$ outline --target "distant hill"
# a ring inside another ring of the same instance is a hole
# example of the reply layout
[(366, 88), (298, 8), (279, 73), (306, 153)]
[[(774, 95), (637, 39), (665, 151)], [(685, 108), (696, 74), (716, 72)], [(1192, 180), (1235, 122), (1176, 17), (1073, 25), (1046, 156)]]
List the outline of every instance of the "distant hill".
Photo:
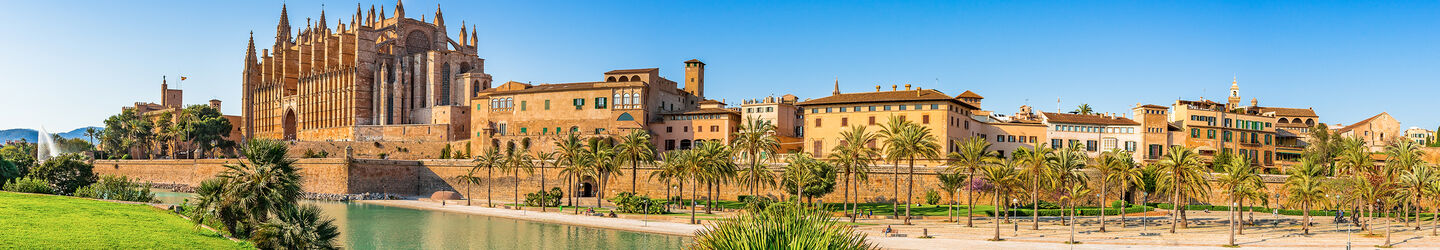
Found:
[[(0, 130), (0, 142), (24, 139), (30, 142), (34, 142), (38, 141), (38, 131), (33, 129), (21, 128), (14, 129)], [(87, 128), (94, 128), (97, 130), (103, 130), (103, 128), (97, 127), (82, 127), (67, 132), (57, 133), (63, 138), (77, 138), (89, 140), (84, 133)]]

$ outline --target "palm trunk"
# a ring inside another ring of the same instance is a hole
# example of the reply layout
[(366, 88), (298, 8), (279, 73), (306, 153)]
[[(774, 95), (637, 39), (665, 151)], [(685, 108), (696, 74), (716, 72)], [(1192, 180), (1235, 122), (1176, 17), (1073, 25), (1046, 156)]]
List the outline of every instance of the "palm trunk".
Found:
[(1236, 208), (1232, 205), (1229, 210), (1230, 214), (1229, 227), (1230, 225), (1229, 236), (1229, 244), (1226, 246), (1235, 246), (1236, 218), (1235, 213), (1236, 215)]
[(466, 206), (470, 206), (471, 204), (472, 197), (471, 194), (471, 187), (474, 185), (472, 184), (467, 184), (466, 187), (466, 196), (465, 194), (466, 202)]
[(951, 194), (952, 201), (947, 208), (947, 221), (951, 222), (955, 221), (953, 214), (953, 209), (955, 205), (957, 198), (954, 193), (953, 191), (951, 192), (947, 192)]
[[(699, 224), (697, 220), (695, 219), (696, 213), (697, 208), (696, 210), (697, 205), (696, 200), (698, 199), (697, 192), (698, 188), (692, 188), (692, 192), (691, 207), (690, 206), (691, 214), (691, 219), (690, 217), (691, 224)], [(693, 180), (691, 184), (696, 184)]]
[(1309, 235), (1310, 221), (1309, 205), (1310, 204), (1306, 203), (1302, 206), (1302, 211), (1304, 219), (1304, 222), (1302, 226), (1304, 234), (1305, 235)]
[(1391, 228), (1394, 220), (1391, 215), (1388, 214), (1388, 208), (1382, 208), (1381, 215), (1386, 217), (1386, 224), (1385, 228), (1386, 234), (1385, 246), (1387, 247), (1391, 246), (1391, 232), (1392, 232)]
[(632, 161), (632, 184), (631, 193), (637, 195), (639, 194), (637, 193), (636, 193), (638, 178), (638, 161)]
[(709, 214), (713, 214), (712, 209), (714, 205), (713, 203), (715, 195), (715, 191), (716, 183), (711, 183), (707, 185), (707, 199), (705, 213)]
[(517, 168), (514, 173), (515, 178), (513, 182), (513, 193), (517, 209), (521, 209), (520, 206), (523, 205), (523, 201), (518, 193), (520, 179), (518, 178), (519, 171)]
[(546, 179), (544, 165), (544, 160), (542, 160), (540, 166), (540, 180), (541, 184), (540, 187), (540, 191), (542, 198), (540, 206), (542, 212), (545, 212), (547, 207), (546, 200), (542, 197), (548, 197), (548, 191), (546, 188)]
[(1076, 213), (1075, 208), (1073, 197), (1070, 206), (1070, 232), (1070, 238), (1069, 243), (1079, 243), (1075, 239), (1076, 225), (1074, 224), (1079, 224), (1074, 222)]
[(598, 191), (595, 196), (596, 203), (595, 208), (602, 208), (602, 200), (604, 195), (605, 185), (607, 181), (605, 176), (601, 175), (600, 178), (596, 178), (599, 183), (597, 183)]
[(493, 200), (491, 195), (492, 193), (493, 179), (492, 174), (493, 176), (493, 166), (488, 168), (487, 169), (487, 180), (491, 180), (486, 184), (487, 188), (487, 206), (493, 208)]
[(842, 188), (843, 192), (842, 210), (846, 210), (845, 211), (846, 216), (853, 218), (853, 215), (849, 214), (849, 190), (850, 182), (849, 184), (850, 176), (850, 172), (848, 168), (847, 168), (844, 174), (845, 178), (844, 184)]
[(913, 176), (914, 172), (914, 158), (912, 156), (909, 160), (908, 175), (907, 196), (906, 199), (907, 201), (905, 213), (904, 224), (907, 225), (911, 225), (911, 204), (913, 204), (913, 192), (914, 180)]
[(1435, 236), (1440, 235), (1440, 206), (1437, 206), (1434, 211), (1435, 211), (1432, 216), (1432, 236)]
[[(1000, 214), (996, 214), (994, 222), (995, 226), (995, 232), (993, 240), (995, 241), (999, 241), (1001, 240), (1000, 235), (1001, 231), (1000, 227), (1002, 222), (998, 219)], [(996, 198), (995, 196), (996, 200), (997, 208), (999, 203), (1001, 202), (1000, 197), (997, 192)], [(996, 211), (998, 212), (998, 208)]]
[(973, 214), (974, 196), (973, 198), (974, 190), (968, 186), (973, 181), (974, 171), (974, 166), (971, 166), (968, 173), (966, 183), (965, 183), (967, 191), (967, 227), (974, 227), (973, 222)]
[(1105, 208), (1107, 207), (1106, 198), (1108, 198), (1107, 194), (1108, 188), (1102, 177), (1101, 190), (1101, 195), (1100, 199), (1101, 203), (1100, 205), (1099, 226), (1099, 232), (1106, 232), (1105, 223)]
[[(1236, 230), (1237, 230), (1236, 234), (1243, 235), (1244, 229), (1245, 228), (1244, 219), (1245, 217), (1243, 212), (1244, 211), (1240, 210), (1245, 208), (1245, 199), (1242, 197), (1238, 203), (1240, 205), (1236, 209), (1236, 213), (1238, 214)], [(1233, 246), (1233, 241), (1232, 244)]]
[(1178, 183), (1171, 186), (1173, 190), (1172, 199), (1172, 209), (1175, 211), (1172, 211), (1172, 226), (1169, 233), (1175, 233), (1179, 224), (1180, 213), (1183, 213), (1183, 205), (1180, 204), (1180, 193), (1178, 189)]
[(1129, 203), (1128, 199), (1126, 199), (1126, 193), (1129, 190), (1122, 190), (1128, 188), (1128, 182), (1122, 180), (1122, 186), (1121, 195), (1122, 205), (1120, 208), (1119, 215), (1121, 218), (1120, 223), (1122, 230), (1127, 227), (1126, 213)]
[(1038, 188), (1039, 176), (1032, 180), (1032, 213), (1032, 217), (1033, 226), (1032, 230), (1038, 230), (1038, 198), (1039, 192)]
[(899, 191), (899, 182), (900, 170), (898, 166), (898, 158), (896, 161), (892, 161), (893, 175), (894, 180), (892, 184), (893, 184), (893, 194), (894, 198), (892, 200), (892, 216), (899, 216), (898, 197)]

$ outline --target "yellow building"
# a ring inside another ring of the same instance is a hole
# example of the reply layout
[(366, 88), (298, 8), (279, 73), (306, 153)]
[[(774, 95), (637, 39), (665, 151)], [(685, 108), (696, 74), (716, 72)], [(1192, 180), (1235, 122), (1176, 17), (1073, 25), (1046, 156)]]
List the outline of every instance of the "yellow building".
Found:
[(576, 134), (586, 137), (618, 137), (637, 129), (649, 131), (654, 135), (660, 132), (653, 129), (652, 123), (663, 123), (665, 114), (683, 114), (697, 109), (704, 97), (698, 94), (703, 87), (704, 63), (697, 60), (685, 61), (686, 84), (682, 90), (676, 82), (660, 77), (658, 68), (615, 70), (604, 73), (601, 81), (551, 84), (530, 84), (511, 81), (492, 89), (483, 90), (470, 100), (474, 109), (471, 119), (473, 138), (472, 149), (479, 153), (483, 150), (510, 148), (550, 151), (554, 150), (554, 141), (569, 134)]
[[(797, 104), (804, 114), (805, 123), (804, 140), (804, 151), (819, 157), (827, 157), (831, 148), (842, 143), (841, 132), (849, 130), (853, 126), (866, 126), (869, 131), (879, 131), (891, 116), (898, 117), (929, 128), (942, 146), (942, 153), (954, 152), (954, 144), (977, 134), (977, 122), (970, 116), (978, 108), (955, 97), (933, 89), (913, 89), (907, 84), (904, 90), (899, 90), (897, 86), (892, 86), (892, 91), (882, 91), (878, 85), (875, 92), (843, 93), (834, 94), (830, 96), (801, 102)], [(931, 160), (928, 164), (936, 164)]]
[(650, 127), (657, 152), (663, 153), (667, 151), (690, 149), (704, 143), (718, 143), (729, 144), (738, 130), (741, 120), (740, 112), (726, 107), (723, 102), (711, 100), (701, 101), (699, 108), (695, 110), (662, 114), (660, 122), (653, 123)]

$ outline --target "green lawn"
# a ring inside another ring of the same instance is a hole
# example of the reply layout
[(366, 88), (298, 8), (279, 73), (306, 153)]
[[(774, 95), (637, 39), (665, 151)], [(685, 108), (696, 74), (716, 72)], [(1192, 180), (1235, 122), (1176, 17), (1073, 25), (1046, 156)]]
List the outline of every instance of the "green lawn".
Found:
[(0, 192), (0, 249), (238, 249), (251, 248), (248, 243), (235, 242), (222, 237), (216, 233), (196, 226), (189, 221), (169, 212), (145, 205), (126, 204), (69, 197)]

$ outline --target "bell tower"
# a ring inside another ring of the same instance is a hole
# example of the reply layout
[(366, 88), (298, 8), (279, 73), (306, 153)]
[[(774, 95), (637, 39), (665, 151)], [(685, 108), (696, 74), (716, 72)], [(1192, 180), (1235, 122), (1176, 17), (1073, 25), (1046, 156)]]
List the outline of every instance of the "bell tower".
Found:
[(1238, 80), (1236, 79), (1232, 79), (1232, 85), (1230, 88), (1227, 105), (1227, 109), (1232, 110), (1239, 108), (1239, 106), (1242, 100), (1239, 93)]
[(685, 61), (686, 80), (685, 81), (684, 90), (693, 94), (702, 99), (704, 98), (704, 70), (705, 64), (697, 59)]

